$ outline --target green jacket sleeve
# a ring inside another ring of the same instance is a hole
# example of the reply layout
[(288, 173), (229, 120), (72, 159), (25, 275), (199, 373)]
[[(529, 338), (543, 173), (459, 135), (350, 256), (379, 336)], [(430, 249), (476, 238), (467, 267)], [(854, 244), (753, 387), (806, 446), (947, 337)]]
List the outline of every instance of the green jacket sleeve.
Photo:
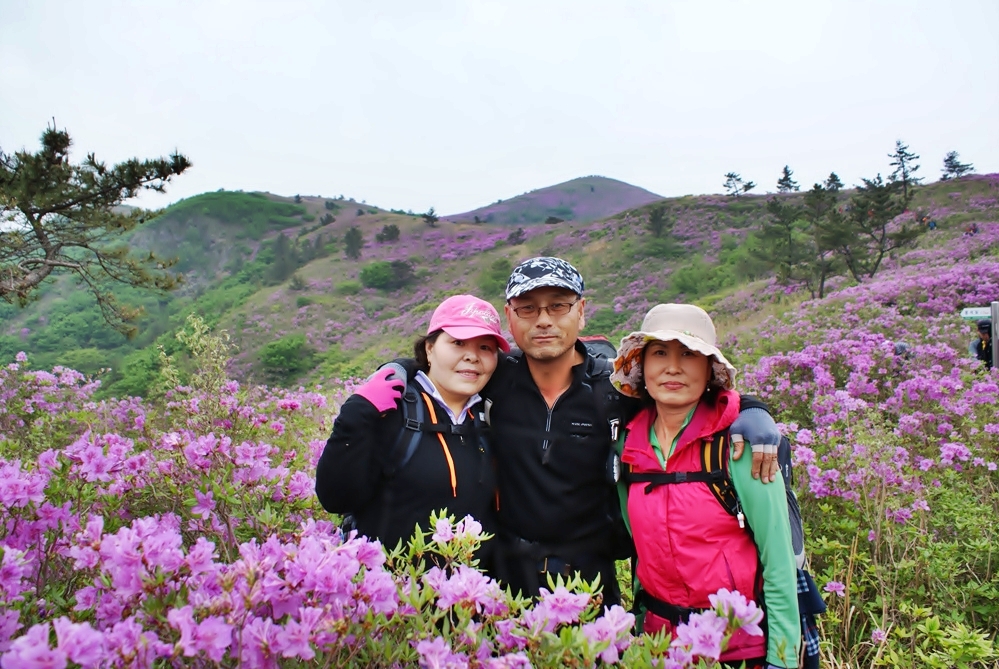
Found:
[(752, 531), (763, 569), (763, 587), (766, 606), (766, 622), (769, 635), (767, 662), (778, 667), (796, 668), (801, 636), (800, 618), (797, 597), (797, 574), (791, 540), (784, 480), (779, 475), (776, 481), (765, 484), (751, 476), (752, 459), (748, 452), (738, 460), (730, 460), (730, 471), (734, 487), (742, 506), (747, 525)]

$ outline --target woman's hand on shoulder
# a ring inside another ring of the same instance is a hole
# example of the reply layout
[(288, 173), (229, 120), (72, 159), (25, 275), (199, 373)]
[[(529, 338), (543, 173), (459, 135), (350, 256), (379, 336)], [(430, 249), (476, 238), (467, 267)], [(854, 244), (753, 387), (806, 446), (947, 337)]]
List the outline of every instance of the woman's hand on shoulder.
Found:
[(355, 394), (361, 396), (370, 403), (380, 412), (388, 411), (396, 408), (396, 402), (403, 397), (405, 386), (404, 381), (396, 376), (396, 370), (389, 365), (378, 370), (355, 390)]

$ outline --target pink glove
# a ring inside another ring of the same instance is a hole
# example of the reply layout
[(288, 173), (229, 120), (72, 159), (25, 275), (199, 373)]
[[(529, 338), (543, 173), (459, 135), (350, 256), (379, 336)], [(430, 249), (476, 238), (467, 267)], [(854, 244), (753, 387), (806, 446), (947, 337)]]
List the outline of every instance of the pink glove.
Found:
[(385, 367), (377, 371), (363, 384), (355, 390), (355, 394), (359, 395), (368, 401), (380, 412), (396, 409), (396, 401), (402, 398), (405, 384), (401, 379), (395, 378), (395, 370), (390, 367)]

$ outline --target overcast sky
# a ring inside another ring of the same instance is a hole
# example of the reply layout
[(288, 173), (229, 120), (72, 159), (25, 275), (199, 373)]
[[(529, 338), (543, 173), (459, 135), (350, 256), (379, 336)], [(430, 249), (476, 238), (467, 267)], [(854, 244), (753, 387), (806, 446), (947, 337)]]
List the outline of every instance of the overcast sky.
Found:
[(899, 137), (922, 157), (920, 175), (936, 180), (946, 151), (956, 150), (980, 172), (999, 172), (999, 2), (995, 0), (818, 1), (570, 0), (423, 1), (417, 0), (109, 2), (0, 0), (0, 149), (37, 149), (39, 135), (52, 118), (73, 137), (77, 159), (92, 151), (106, 161), (160, 156), (179, 148), (195, 165), (173, 183), (167, 196), (142, 198), (146, 207), (220, 188), (352, 197), (383, 207), (456, 213), (579, 176), (595, 174), (617, 178), (666, 196), (721, 192), (724, 172), (735, 171), (769, 191), (787, 163), (805, 188), (835, 170), (849, 186), (865, 176), (889, 172), (887, 155)]

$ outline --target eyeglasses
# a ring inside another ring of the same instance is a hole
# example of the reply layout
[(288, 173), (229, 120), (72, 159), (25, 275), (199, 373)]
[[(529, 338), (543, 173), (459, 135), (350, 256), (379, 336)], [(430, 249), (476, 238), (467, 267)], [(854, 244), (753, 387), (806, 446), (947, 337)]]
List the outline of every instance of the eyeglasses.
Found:
[(534, 319), (539, 317), (541, 312), (546, 311), (551, 317), (557, 317), (566, 315), (579, 300), (572, 302), (566, 302), (554, 303), (546, 306), (526, 305), (518, 307), (511, 307), (513, 312), (521, 319)]

